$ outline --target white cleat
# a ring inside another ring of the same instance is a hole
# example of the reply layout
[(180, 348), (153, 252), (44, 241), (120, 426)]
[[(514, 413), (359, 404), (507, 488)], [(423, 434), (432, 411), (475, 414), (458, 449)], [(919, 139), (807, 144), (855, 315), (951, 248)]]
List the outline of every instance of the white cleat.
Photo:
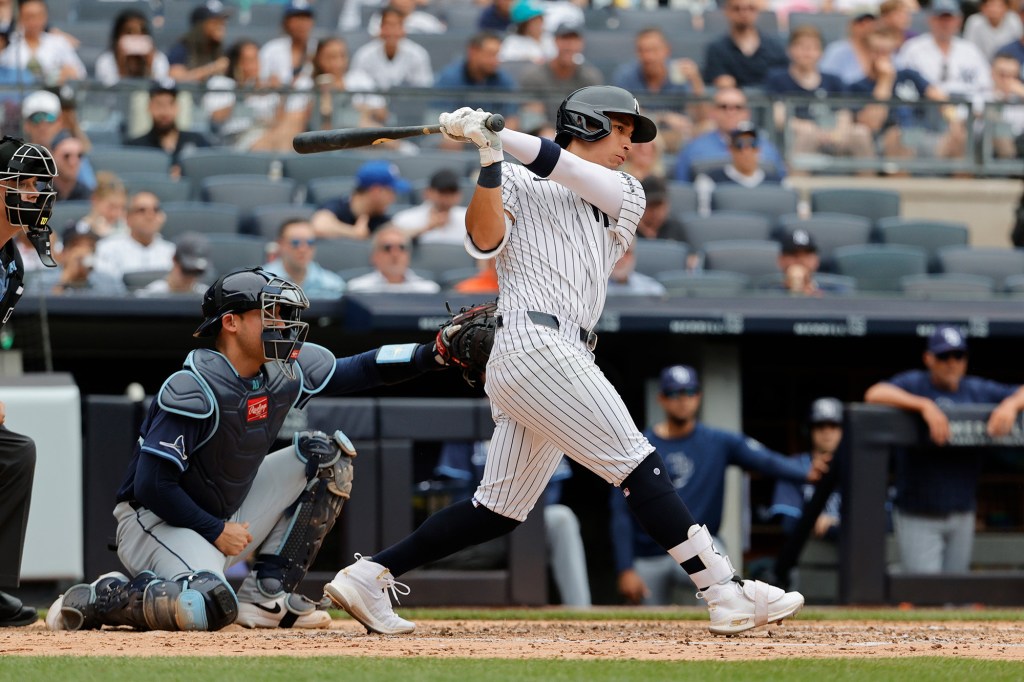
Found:
[(717, 584), (696, 594), (707, 602), (711, 622), (709, 629), (712, 634), (726, 635), (735, 634), (756, 627), (779, 622), (788, 617), (796, 615), (804, 604), (804, 597), (798, 592), (787, 592), (763, 582), (752, 580), (745, 580), (741, 582), (733, 581), (723, 584)]
[[(129, 578), (121, 572), (114, 571), (103, 574), (92, 583), (75, 585), (59, 596), (48, 609), (45, 621), (46, 626), (50, 631), (69, 630), (76, 631), (86, 626), (92, 628), (101, 627), (93, 622), (87, 624), (83, 611), (94, 604), (98, 594), (102, 594), (125, 583), (129, 582)], [(66, 611), (64, 604), (67, 596), (72, 595)]]
[(399, 594), (404, 595), (410, 594), (408, 586), (395, 581), (389, 570), (382, 565), (356, 554), (357, 561), (339, 572), (332, 581), (325, 586), (325, 594), (334, 604), (343, 609), (370, 631), (382, 634), (401, 634), (414, 632), (415, 624), (401, 618), (394, 613), (387, 591), (390, 589), (397, 603)]
[(301, 595), (292, 593), (283, 595), (275, 599), (263, 603), (240, 602), (238, 615), (235, 622), (243, 627), (252, 628), (278, 628), (323, 629), (329, 628), (332, 621), (331, 616), (324, 610), (317, 608), (317, 604)]

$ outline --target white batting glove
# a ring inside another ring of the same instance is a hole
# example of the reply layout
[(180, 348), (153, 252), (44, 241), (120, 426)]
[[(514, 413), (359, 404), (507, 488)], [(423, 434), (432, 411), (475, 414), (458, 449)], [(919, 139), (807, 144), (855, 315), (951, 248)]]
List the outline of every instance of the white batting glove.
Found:
[(469, 138), (479, 149), (482, 167), (486, 167), (496, 162), (503, 161), (503, 149), (500, 137), (497, 133), (487, 129), (485, 123), (491, 114), (478, 109), (463, 127), (463, 134)]
[(464, 134), (464, 127), (470, 116), (475, 113), (470, 107), (463, 107), (453, 112), (440, 113), (439, 122), (442, 133), (446, 138), (465, 143), (473, 141)]

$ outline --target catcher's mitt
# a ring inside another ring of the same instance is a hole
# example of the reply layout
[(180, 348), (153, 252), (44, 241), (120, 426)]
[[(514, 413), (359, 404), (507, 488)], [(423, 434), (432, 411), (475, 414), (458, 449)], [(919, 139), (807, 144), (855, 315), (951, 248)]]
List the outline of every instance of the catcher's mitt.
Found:
[(493, 345), (494, 337), (498, 324), (496, 301), (468, 307), (463, 307), (456, 315), (449, 307), (450, 320), (442, 325), (436, 336), (436, 345), (437, 351), (447, 365), (455, 365), (463, 368), (463, 377), (471, 387), (484, 372)]

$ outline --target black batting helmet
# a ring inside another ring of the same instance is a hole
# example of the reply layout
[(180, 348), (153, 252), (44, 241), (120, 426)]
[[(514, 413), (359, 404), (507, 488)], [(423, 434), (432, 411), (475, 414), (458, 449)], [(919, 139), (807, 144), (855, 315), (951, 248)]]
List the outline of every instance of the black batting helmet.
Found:
[(639, 104), (632, 94), (626, 90), (615, 86), (602, 85), (584, 87), (573, 92), (561, 103), (556, 116), (556, 143), (563, 148), (567, 147), (573, 137), (589, 142), (598, 140), (610, 134), (612, 124), (607, 114), (616, 113), (631, 115), (634, 119), (634, 129), (631, 136), (631, 142), (649, 142), (657, 136), (656, 124), (650, 119), (640, 114)]
[[(51, 267), (57, 266), (51, 255), (49, 222), (57, 194), (51, 181), (58, 174), (51, 152), (41, 145), (27, 142), (18, 138), (6, 136), (0, 139), (0, 182), (4, 187), (3, 199), (7, 218), (11, 225), (25, 228), (29, 239), (44, 265)], [(35, 184), (28, 190), (22, 183), (31, 179)]]

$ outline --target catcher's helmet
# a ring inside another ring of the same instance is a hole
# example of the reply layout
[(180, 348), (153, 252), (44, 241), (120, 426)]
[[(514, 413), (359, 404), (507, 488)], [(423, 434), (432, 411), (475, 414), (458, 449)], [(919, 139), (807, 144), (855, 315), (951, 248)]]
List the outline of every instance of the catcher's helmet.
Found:
[(232, 272), (223, 276), (210, 286), (203, 297), (202, 310), (205, 319), (193, 334), (197, 337), (215, 336), (221, 328), (221, 318), (228, 313), (240, 313), (252, 310), (262, 310), (264, 357), (289, 365), (295, 360), (308, 332), (308, 323), (300, 321), (302, 311), (309, 307), (309, 301), (298, 286), (260, 268), (254, 268)]
[[(13, 225), (23, 227), (26, 231), (29, 239), (44, 265), (51, 267), (57, 266), (51, 255), (49, 222), (56, 197), (52, 181), (58, 173), (51, 152), (41, 145), (27, 142), (18, 138), (6, 136), (0, 139), (0, 184), (5, 189), (4, 200), (7, 220)], [(34, 179), (34, 185), (30, 190), (22, 183), (29, 179)]]
[(611, 130), (611, 121), (606, 114), (617, 113), (629, 115), (634, 118), (634, 129), (631, 136), (631, 142), (649, 142), (657, 136), (656, 124), (650, 119), (640, 114), (638, 101), (627, 90), (614, 86), (602, 85), (584, 87), (573, 92), (561, 103), (556, 116), (556, 143), (563, 148), (567, 147), (573, 137), (589, 142), (598, 140), (610, 134)]

